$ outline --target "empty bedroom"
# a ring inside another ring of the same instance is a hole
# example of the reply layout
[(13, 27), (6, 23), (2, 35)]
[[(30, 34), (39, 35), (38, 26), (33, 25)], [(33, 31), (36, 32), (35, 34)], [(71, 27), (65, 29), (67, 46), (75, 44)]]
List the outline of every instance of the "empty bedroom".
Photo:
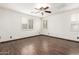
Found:
[(79, 53), (79, 3), (0, 3), (0, 55), (78, 55)]

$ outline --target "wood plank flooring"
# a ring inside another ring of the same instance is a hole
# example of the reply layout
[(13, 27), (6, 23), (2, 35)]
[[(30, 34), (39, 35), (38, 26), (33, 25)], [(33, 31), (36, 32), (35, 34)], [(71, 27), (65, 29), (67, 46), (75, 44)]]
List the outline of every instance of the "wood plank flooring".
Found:
[(12, 41), (10, 42), (0, 43), (0, 54), (3, 55), (75, 55), (79, 54), (79, 43), (68, 41), (55, 38), (53, 38), (45, 36), (39, 35), (41, 36), (37, 36), (35, 37), (29, 38), (18, 40)]

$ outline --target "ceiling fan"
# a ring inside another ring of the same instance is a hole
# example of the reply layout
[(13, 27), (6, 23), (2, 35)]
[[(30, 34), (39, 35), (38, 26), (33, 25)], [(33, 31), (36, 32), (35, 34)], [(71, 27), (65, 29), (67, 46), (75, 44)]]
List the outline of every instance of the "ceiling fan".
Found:
[(44, 13), (48, 13), (49, 13), (49, 14), (53, 12), (49, 10), (49, 6), (44, 7), (42, 6), (39, 8), (33, 8), (38, 11), (34, 13), (41, 13), (43, 17)]

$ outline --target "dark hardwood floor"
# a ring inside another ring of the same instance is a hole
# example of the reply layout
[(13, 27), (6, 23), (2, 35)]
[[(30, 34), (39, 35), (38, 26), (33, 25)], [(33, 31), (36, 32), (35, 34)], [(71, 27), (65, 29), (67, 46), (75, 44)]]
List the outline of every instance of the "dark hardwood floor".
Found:
[(79, 54), (79, 43), (69, 41), (65, 40), (57, 39), (58, 38), (53, 38), (45, 36), (39, 35), (41, 36), (37, 36), (35, 37), (29, 38), (18, 40), (8, 42), (0, 43), (0, 54), (3, 55), (1, 54), (5, 55), (7, 54), (10, 55), (75, 55)]

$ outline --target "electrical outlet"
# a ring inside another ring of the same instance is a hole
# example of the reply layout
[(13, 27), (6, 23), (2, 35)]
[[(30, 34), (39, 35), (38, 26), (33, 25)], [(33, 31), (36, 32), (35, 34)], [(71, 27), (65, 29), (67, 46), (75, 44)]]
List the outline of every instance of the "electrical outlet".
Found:
[(10, 39), (12, 39), (12, 36), (10, 36)]
[(76, 38), (79, 39), (79, 37)]

